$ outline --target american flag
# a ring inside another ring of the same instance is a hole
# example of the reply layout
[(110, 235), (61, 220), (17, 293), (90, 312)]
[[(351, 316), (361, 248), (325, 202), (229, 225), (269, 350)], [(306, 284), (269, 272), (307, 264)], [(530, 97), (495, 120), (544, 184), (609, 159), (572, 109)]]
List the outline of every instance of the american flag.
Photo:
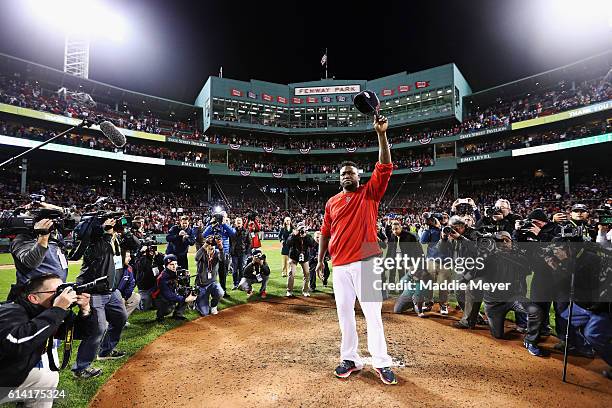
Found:
[(322, 66), (326, 64), (327, 60), (327, 55), (326, 53), (322, 56), (321, 60), (321, 64)]

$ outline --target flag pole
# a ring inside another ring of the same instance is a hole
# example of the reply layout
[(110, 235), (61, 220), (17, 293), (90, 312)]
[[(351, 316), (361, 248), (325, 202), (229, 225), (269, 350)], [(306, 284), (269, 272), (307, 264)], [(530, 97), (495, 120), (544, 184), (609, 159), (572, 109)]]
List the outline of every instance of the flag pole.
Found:
[(326, 57), (325, 66), (325, 78), (328, 79), (328, 61), (327, 46), (325, 52)]

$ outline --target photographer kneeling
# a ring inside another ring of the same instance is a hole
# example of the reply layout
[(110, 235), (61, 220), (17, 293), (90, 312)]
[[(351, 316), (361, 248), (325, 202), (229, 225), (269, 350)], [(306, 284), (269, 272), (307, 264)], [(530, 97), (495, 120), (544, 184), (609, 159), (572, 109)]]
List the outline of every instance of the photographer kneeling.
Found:
[[(506, 231), (501, 231), (494, 234), (497, 249), (487, 257), (485, 264), (484, 281), (491, 284), (484, 292), (485, 311), (488, 318), (491, 334), (495, 338), (500, 339), (504, 338), (504, 323), (506, 314), (511, 310), (516, 312), (525, 314), (527, 318), (527, 331), (523, 344), (531, 355), (541, 357), (545, 355), (537, 345), (541, 323), (543, 318), (543, 313), (540, 307), (525, 297), (526, 289), (526, 277), (529, 273), (529, 259), (513, 250), (511, 235)], [(502, 287), (492, 286), (498, 284), (504, 285), (508, 290), (501, 290)]]
[(266, 289), (270, 274), (270, 269), (266, 261), (266, 255), (259, 249), (252, 249), (252, 258), (245, 268), (243, 277), (238, 287), (248, 293), (249, 298), (253, 292), (253, 284), (261, 282), (261, 287), (259, 292), (262, 299), (267, 297)]
[(182, 296), (177, 293), (178, 285), (178, 277), (177, 275), (178, 263), (176, 255), (166, 255), (164, 258), (165, 269), (160, 274), (157, 279), (157, 283), (156, 288), (152, 294), (157, 311), (156, 322), (163, 322), (165, 316), (173, 311), (173, 318), (177, 320), (186, 320), (184, 313), (188, 303), (196, 301), (196, 296), (190, 294), (187, 296)]
[[(59, 372), (51, 370), (46, 347), (50, 338), (54, 337), (62, 339), (67, 327), (66, 320), (72, 317), (70, 310), (75, 303), (79, 306), (80, 311), (74, 322), (74, 338), (79, 338), (84, 332), (91, 317), (90, 303), (90, 295), (85, 293), (79, 295), (70, 287), (65, 288), (60, 294), (56, 295), (57, 289), (62, 283), (62, 279), (53, 273), (39, 276), (27, 282), (22, 291), (13, 302), (0, 305), (0, 387), (46, 389), (56, 389), (59, 379)], [(46, 400), (27, 405), (33, 407), (51, 407), (54, 400)], [(1, 399), (6, 396), (1, 393), (0, 403), (8, 401)], [(52, 355), (57, 356), (54, 349)]]

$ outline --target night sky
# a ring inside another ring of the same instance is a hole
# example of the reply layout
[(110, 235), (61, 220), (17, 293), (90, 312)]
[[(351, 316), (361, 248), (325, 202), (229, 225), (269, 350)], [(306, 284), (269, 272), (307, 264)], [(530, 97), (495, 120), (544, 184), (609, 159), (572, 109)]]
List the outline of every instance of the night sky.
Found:
[[(576, 11), (556, 11), (549, 6), (553, 0), (455, 1), (421, 1), (373, 2), (371, 7), (355, 7), (356, 2), (314, 1), (230, 1), (106, 0), (110, 7), (122, 13), (129, 23), (129, 30), (123, 42), (118, 43), (103, 38), (91, 40), (90, 78), (124, 88), (186, 102), (191, 104), (209, 75), (217, 75), (222, 65), (224, 77), (243, 80), (256, 79), (282, 83), (317, 80), (325, 74), (319, 62), (327, 46), (329, 50), (329, 72), (338, 79), (369, 79), (404, 71), (412, 72), (451, 62), (456, 63), (475, 91), (550, 69), (612, 48), (612, 27), (608, 19), (612, 17), (591, 6), (602, 2), (557, 0), (581, 8)], [(0, 5), (0, 52), (12, 55), (62, 70), (64, 40), (61, 32), (49, 26), (28, 9), (27, 0), (1, 0)]]

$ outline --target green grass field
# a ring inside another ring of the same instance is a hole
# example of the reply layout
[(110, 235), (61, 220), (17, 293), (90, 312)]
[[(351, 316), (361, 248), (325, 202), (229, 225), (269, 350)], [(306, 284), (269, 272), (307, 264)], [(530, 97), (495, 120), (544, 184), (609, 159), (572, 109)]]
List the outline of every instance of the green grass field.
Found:
[[(62, 371), (60, 377), (59, 389), (65, 389), (69, 397), (63, 400), (57, 400), (54, 407), (85, 407), (100, 387), (127, 359), (112, 361), (96, 361), (92, 364), (103, 369), (103, 374), (97, 378), (86, 380), (76, 380), (68, 368)], [(165, 332), (183, 323), (168, 319), (162, 324), (154, 323), (155, 311), (141, 312), (137, 310), (129, 318), (130, 326), (124, 329), (121, 340), (117, 348), (127, 353), (128, 358), (134, 354), (143, 347)], [(286, 278), (281, 277), (281, 265), (280, 246), (277, 241), (264, 241), (263, 248), (272, 272), (268, 285), (268, 297), (284, 296), (286, 289)], [(11, 285), (15, 279), (15, 269), (11, 267), (6, 269), (0, 269), (0, 299), (6, 299)], [(219, 306), (220, 310), (236, 305), (247, 303), (246, 293), (239, 291), (231, 291), (231, 299), (224, 299)], [(69, 281), (74, 281), (79, 271), (80, 263), (76, 263), (69, 266)], [(12, 265), (12, 259), (9, 254), (0, 254), (0, 265)], [(198, 318), (200, 314), (190, 309), (185, 316), (190, 320)], [(190, 270), (195, 274), (194, 252), (189, 255)], [(79, 342), (75, 341), (71, 364), (74, 361), (77, 347)], [(330, 293), (332, 288), (324, 288), (319, 284), (319, 289)], [(301, 284), (301, 278), (297, 277), (296, 288)], [(231, 276), (228, 276), (228, 287), (232, 284)], [(259, 301), (259, 297), (255, 296), (251, 301)], [(159, 250), (164, 251), (166, 246), (161, 246)]]

